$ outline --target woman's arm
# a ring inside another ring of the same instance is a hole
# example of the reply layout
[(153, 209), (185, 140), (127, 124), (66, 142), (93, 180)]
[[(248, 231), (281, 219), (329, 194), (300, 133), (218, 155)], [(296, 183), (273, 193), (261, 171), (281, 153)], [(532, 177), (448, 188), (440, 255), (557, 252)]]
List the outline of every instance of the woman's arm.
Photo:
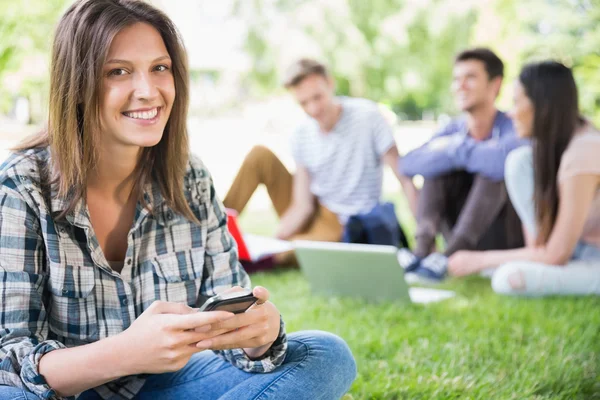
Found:
[(452, 275), (464, 275), (513, 261), (526, 261), (537, 262), (552, 265), (564, 265), (571, 257), (581, 235), (600, 182), (600, 175), (577, 175), (564, 181), (559, 187), (560, 195), (559, 208), (556, 221), (550, 236), (545, 245), (528, 247), (512, 250), (502, 250), (479, 252), (458, 252), (451, 256), (449, 262), (449, 268)]
[(121, 333), (87, 345), (53, 351), (44, 355), (39, 362), (39, 373), (60, 396), (72, 396), (92, 388), (125, 376), (147, 373), (153, 374), (177, 371), (185, 366), (193, 354), (199, 351), (194, 345), (200, 341), (212, 338), (210, 331), (211, 325), (218, 324), (234, 316), (230, 313), (219, 311), (200, 313), (184, 304), (156, 301), (138, 317), (128, 329)]

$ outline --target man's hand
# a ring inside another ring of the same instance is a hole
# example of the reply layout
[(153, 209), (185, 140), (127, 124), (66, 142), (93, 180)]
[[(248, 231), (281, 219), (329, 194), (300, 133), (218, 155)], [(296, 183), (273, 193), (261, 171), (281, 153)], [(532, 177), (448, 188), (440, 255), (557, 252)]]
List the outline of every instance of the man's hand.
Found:
[[(201, 349), (223, 350), (224, 349), (243, 348), (247, 355), (252, 359), (258, 358), (264, 355), (278, 337), (280, 328), (280, 314), (276, 307), (272, 303), (268, 301), (269, 293), (264, 287), (256, 287), (253, 291), (254, 296), (258, 298), (257, 303), (244, 313), (239, 314), (228, 320), (213, 325), (210, 334), (214, 337), (198, 342), (196, 346)], [(242, 288), (234, 288), (230, 290), (239, 290)]]

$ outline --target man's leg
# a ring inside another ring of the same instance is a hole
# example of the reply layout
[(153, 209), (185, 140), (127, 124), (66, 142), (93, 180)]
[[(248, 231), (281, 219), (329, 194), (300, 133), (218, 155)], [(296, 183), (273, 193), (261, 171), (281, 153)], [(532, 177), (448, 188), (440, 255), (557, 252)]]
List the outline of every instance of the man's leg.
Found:
[(263, 146), (255, 146), (246, 157), (236, 177), (223, 202), (225, 207), (233, 209), (241, 213), (260, 183), (265, 184), (267, 190), (278, 216), (281, 216), (291, 204), (292, 193), (293, 177), (277, 157), (267, 148)]
[(453, 173), (430, 179), (426, 179), (419, 195), (417, 216), (416, 245), (414, 253), (417, 257), (422, 258), (428, 255), (434, 247), (436, 235), (440, 232), (441, 224), (446, 223), (453, 225), (458, 214), (455, 210), (463, 205), (471, 185), (471, 174), (459, 171)]
[(508, 235), (521, 236), (520, 228), (513, 232), (507, 232), (508, 227), (505, 219), (510, 217), (510, 210), (507, 209), (508, 197), (504, 182), (494, 182), (480, 175), (476, 175), (465, 203), (461, 210), (457, 220), (447, 241), (447, 247), (444, 254), (448, 256), (459, 250), (477, 248), (479, 243), (484, 243), (488, 249), (495, 248), (499, 249), (506, 248)]
[[(291, 240), (303, 240), (322, 241), (337, 242), (341, 240), (343, 233), (343, 227), (340, 223), (336, 214), (319, 204), (317, 207), (317, 212), (312, 220), (303, 231), (293, 236)], [(293, 251), (289, 251), (275, 256), (276, 263), (282, 265), (298, 265)]]
[(350, 387), (356, 376), (356, 365), (350, 350), (344, 341), (335, 335), (318, 331), (291, 333), (288, 337), (288, 350), (283, 364), (271, 373), (247, 373), (235, 367), (209, 351), (196, 354), (184, 368), (177, 372), (150, 376), (148, 380), (136, 398), (141, 400), (200, 399), (204, 400), (217, 399), (224, 400), (265, 399), (297, 400), (308, 399), (339, 399)]

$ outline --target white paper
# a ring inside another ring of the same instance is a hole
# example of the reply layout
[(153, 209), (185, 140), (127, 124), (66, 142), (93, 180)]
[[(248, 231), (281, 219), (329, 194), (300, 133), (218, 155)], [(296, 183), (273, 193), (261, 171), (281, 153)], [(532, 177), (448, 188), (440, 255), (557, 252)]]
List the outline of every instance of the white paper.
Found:
[(291, 242), (274, 238), (249, 234), (244, 234), (244, 240), (250, 254), (251, 261), (256, 262), (266, 257), (291, 250), (293, 250), (293, 246)]
[(409, 293), (412, 303), (419, 303), (423, 304), (441, 301), (455, 296), (455, 292), (446, 290), (428, 288), (414, 287), (409, 287)]

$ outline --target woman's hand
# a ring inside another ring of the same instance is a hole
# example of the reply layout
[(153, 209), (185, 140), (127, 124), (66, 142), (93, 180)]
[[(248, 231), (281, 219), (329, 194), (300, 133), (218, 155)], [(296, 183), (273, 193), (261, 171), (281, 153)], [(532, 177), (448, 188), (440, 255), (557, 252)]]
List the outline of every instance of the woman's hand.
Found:
[[(237, 348), (242, 348), (248, 356), (252, 359), (258, 358), (264, 355), (278, 337), (280, 328), (280, 314), (274, 304), (268, 301), (269, 293), (264, 287), (256, 287), (253, 291), (254, 296), (258, 298), (258, 302), (244, 313), (238, 314), (232, 318), (214, 325), (210, 333), (213, 337), (201, 341), (197, 343), (197, 348), (217, 350)], [(234, 288), (231, 290), (238, 290), (242, 288)]]
[(449, 274), (456, 277), (460, 277), (476, 273), (484, 269), (484, 263), (482, 257), (484, 257), (484, 252), (476, 251), (466, 251), (462, 250), (456, 252), (449, 257), (448, 262), (448, 270)]
[(234, 314), (222, 311), (200, 312), (184, 304), (156, 301), (136, 319), (130, 327), (118, 336), (122, 345), (123, 360), (128, 366), (128, 375), (144, 373), (160, 373), (177, 371), (186, 365), (192, 355), (201, 350), (196, 347), (196, 343), (211, 337), (215, 334), (212, 328), (234, 316)]

